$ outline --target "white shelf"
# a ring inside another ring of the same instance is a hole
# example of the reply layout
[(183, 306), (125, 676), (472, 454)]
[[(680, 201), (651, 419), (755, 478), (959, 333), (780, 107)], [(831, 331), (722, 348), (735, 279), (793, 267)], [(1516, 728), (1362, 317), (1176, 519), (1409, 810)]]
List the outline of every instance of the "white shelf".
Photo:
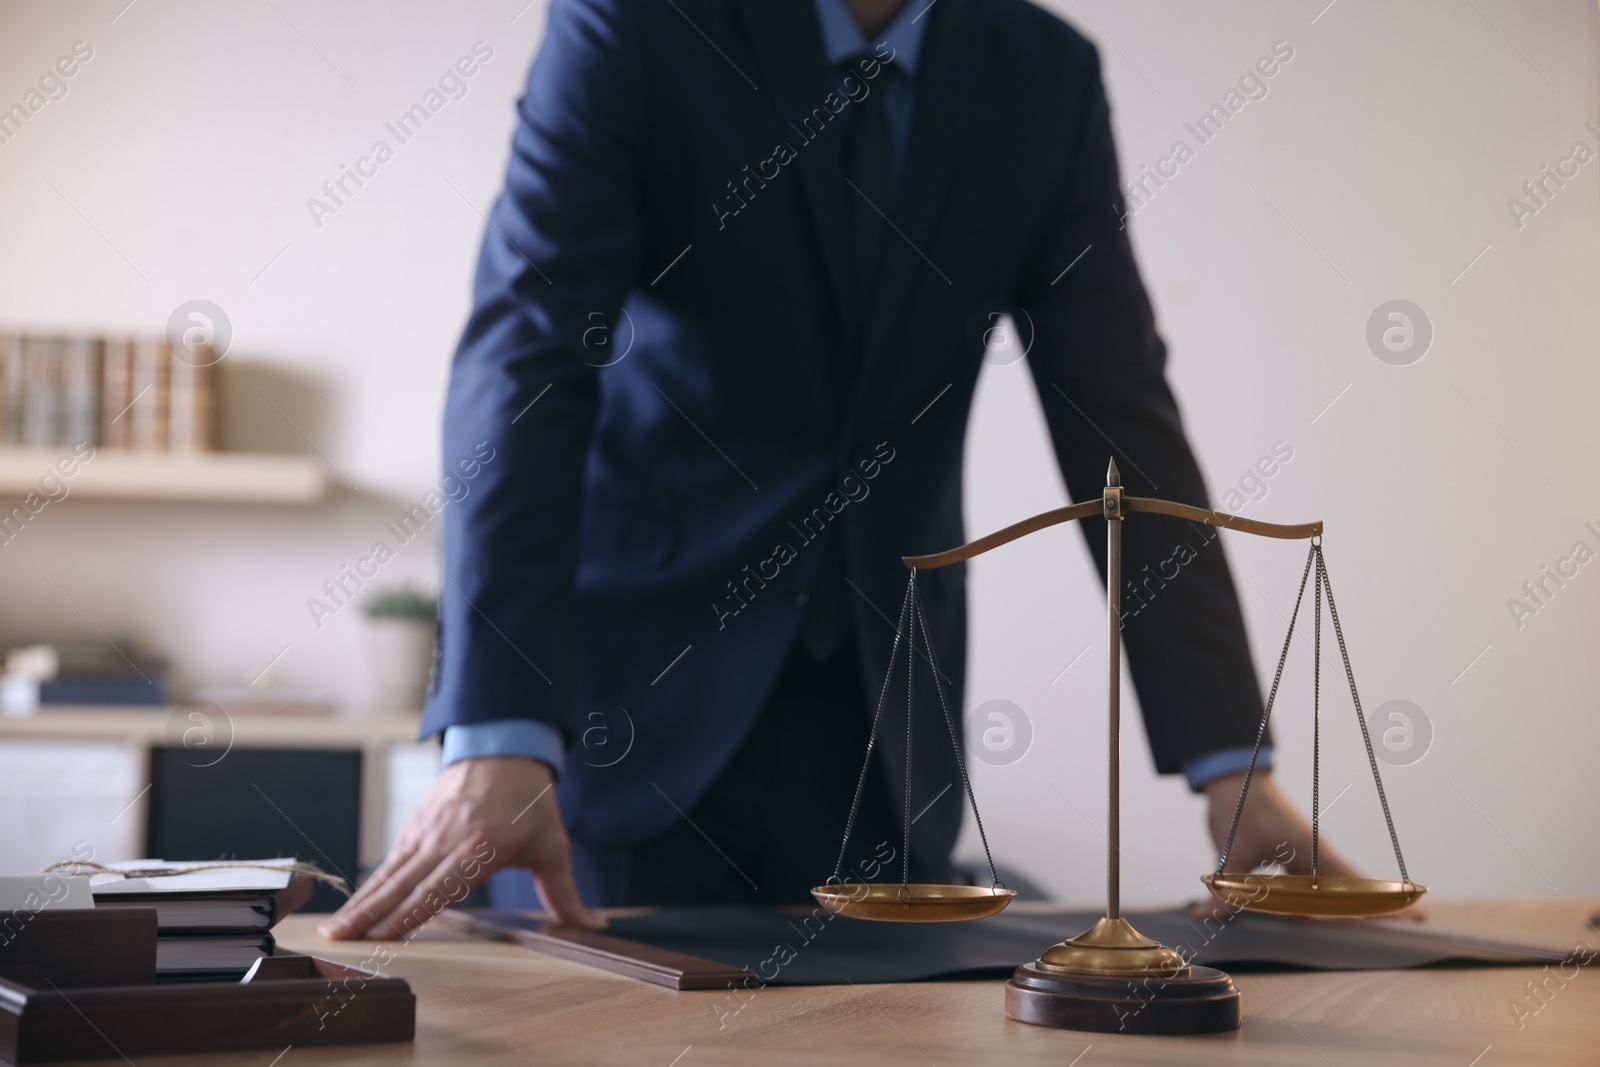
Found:
[[(327, 493), (328, 481), (323, 465), (313, 457), (239, 453), (175, 453), (97, 448), (91, 460), (78, 462), (73, 476), (64, 479), (72, 495), (112, 499), (231, 503), (308, 504), (321, 500)], [(7, 447), (0, 448), (0, 498), (17, 498), (40, 489), (39, 481), (47, 472), (58, 471), (57, 462), (72, 458), (72, 449)]]
[[(233, 747), (352, 748), (414, 742), (417, 737), (421, 716), (415, 711), (377, 712), (370, 714), (289, 715), (237, 710), (226, 714), (226, 721), (209, 724), (222, 743), (231, 737)], [(16, 738), (89, 739), (114, 740), (143, 745), (181, 745), (184, 732), (192, 723), (188, 716), (194, 709), (214, 715), (214, 705), (198, 702), (189, 705), (129, 707), (49, 705), (33, 715), (0, 715), (0, 739)]]

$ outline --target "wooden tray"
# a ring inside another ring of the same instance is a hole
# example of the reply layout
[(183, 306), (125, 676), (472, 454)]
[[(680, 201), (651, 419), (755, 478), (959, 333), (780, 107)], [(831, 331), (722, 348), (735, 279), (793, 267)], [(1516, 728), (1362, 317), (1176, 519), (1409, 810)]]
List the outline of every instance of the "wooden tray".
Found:
[(415, 1027), (415, 997), (405, 981), (303, 955), (283, 954), (261, 959), (240, 982), (154, 983), (61, 988), (38, 965), (0, 968), (0, 1057), (18, 1065), (82, 1059), (119, 1058), (178, 1053), (212, 1052), (412, 1041)]
[(0, 925), (0, 974), (15, 970), (36, 970), (59, 989), (149, 984), (156, 980), (157, 912), (148, 906), (115, 909), (85, 908), (30, 912), (23, 908), (4, 917), (9, 921)]

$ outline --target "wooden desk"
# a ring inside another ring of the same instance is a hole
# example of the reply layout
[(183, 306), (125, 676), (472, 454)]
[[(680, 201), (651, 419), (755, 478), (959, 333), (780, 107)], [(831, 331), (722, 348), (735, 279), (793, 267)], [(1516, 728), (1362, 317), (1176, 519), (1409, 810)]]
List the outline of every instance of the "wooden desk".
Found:
[[(413, 943), (392, 945), (398, 955), (385, 971), (408, 979), (419, 999), (416, 1045), (291, 1050), (276, 1067), (310, 1064), (528, 1066), (606, 1063), (666, 1067), (725, 1065), (859, 1064), (952, 1067), (1006, 1063), (1091, 1067), (1102, 1064), (1423, 1065), (1446, 1067), (1600, 1063), (1600, 959), (1561, 986), (1551, 978), (1545, 1006), (1519, 1029), (1510, 1005), (1517, 997), (1532, 1005), (1523, 983), (1542, 979), (1538, 968), (1238, 975), (1246, 1019), (1241, 1032), (1192, 1038), (1134, 1037), (1047, 1030), (1005, 1020), (1000, 981), (842, 987), (771, 987), (755, 991), (738, 1013), (718, 1018), (740, 1006), (730, 993), (677, 993), (514, 947), (425, 929)], [(1598, 900), (1429, 904), (1436, 924), (1569, 946), (1581, 941), (1600, 948), (1600, 934), (1585, 925)], [(295, 916), (279, 928), (283, 945), (354, 964), (371, 954), (372, 943), (325, 943), (314, 932), (316, 916)], [(269, 1067), (272, 1052), (209, 1057), (139, 1058), (140, 1066), (192, 1067), (201, 1063)]]

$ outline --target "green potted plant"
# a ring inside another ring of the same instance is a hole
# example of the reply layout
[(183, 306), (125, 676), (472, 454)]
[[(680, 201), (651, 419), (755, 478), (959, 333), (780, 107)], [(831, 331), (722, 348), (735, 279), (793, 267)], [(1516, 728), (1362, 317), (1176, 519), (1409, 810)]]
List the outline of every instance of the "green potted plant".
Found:
[(369, 663), (372, 674), (372, 707), (379, 711), (414, 712), (421, 708), (426, 696), (437, 637), (438, 602), (435, 596), (413, 586), (396, 586), (377, 591), (362, 607), (367, 620)]

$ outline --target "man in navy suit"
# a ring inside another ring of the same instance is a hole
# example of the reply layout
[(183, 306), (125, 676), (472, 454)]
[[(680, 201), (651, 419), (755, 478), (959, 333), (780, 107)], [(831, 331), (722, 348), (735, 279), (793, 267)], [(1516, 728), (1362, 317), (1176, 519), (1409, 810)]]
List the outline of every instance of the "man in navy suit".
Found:
[[(935, 703), (915, 737), (908, 795), (904, 729), (886, 729), (864, 779), (860, 766), (907, 576), (898, 558), (962, 544), (962, 443), (987, 331), (1008, 310), (1030, 336), (1028, 357), (1069, 493), (1093, 499), (1114, 453), (1131, 492), (1205, 505), (1205, 490), (1164, 375), (1165, 353), (1127, 241), (1109, 114), (1095, 48), (1055, 17), (1022, 0), (556, 0), (520, 109), (504, 190), (488, 220), (469, 319), (453, 365), (444, 425), (445, 464), (475, 464), (471, 493), (446, 512), (441, 646), (423, 734), (443, 732), (445, 769), (375, 876), (323, 930), (330, 936), (391, 935), (497, 869), (497, 897), (517, 904), (517, 876), (563, 921), (594, 925), (593, 905), (801, 900), (832, 872), (852, 793), (864, 781), (856, 862), (897, 850), (910, 811), (912, 878), (944, 879), (963, 810), (951, 740)], [(1157, 767), (1211, 794), (1213, 835), (1224, 831), (1263, 708), (1224, 555), (1179, 523), (1129, 524), (1126, 558), (1156, 562), (1190, 541), (1192, 558), (1125, 625), (1125, 641)], [(1253, 788), (1234, 857), (1247, 866), (1309, 839), (1308, 828), (1266, 777)], [(932, 636), (959, 706), (965, 653), (964, 567), (921, 575)], [(1104, 528), (1085, 523), (1089, 546), (1104, 571)], [(1345, 870), (1324, 846), (1322, 870)]]

